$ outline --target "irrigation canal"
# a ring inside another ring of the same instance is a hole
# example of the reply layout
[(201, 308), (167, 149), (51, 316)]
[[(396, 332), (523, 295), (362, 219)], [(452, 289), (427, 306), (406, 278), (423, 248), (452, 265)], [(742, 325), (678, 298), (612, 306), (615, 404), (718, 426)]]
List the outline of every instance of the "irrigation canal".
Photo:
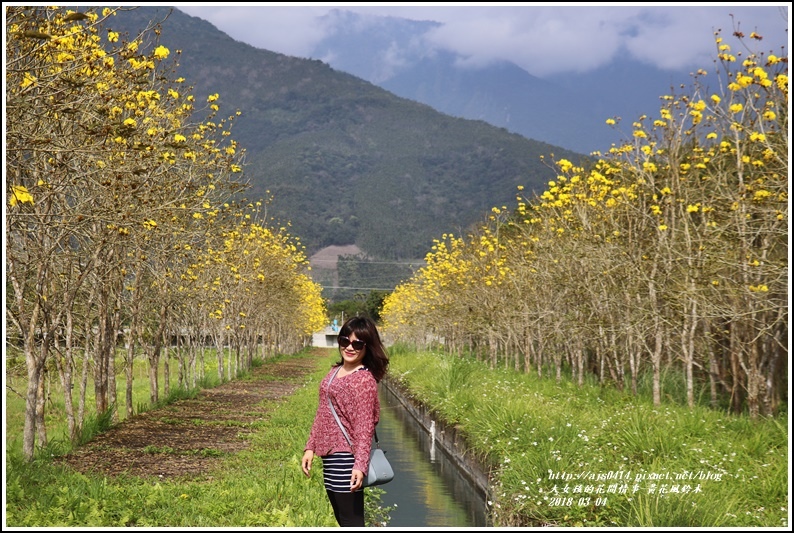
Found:
[(377, 430), (380, 443), (395, 472), (394, 481), (380, 487), (385, 491), (381, 503), (388, 507), (397, 506), (390, 514), (389, 527), (482, 527), (491, 525), (487, 518), (485, 493), (462, 466), (462, 458), (447, 452), (438, 438), (434, 422), (428, 427), (427, 421), (420, 421), (400, 399), (399, 392), (382, 383), (380, 387), (381, 415)]

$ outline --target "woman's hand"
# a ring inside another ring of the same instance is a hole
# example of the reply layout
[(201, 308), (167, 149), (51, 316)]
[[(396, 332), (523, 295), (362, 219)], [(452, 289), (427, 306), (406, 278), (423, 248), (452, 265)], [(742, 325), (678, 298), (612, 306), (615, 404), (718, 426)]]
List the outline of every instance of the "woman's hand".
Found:
[(364, 474), (359, 470), (353, 468), (351, 476), (351, 492), (353, 492), (361, 488), (362, 488), (364, 479)]
[(308, 477), (310, 476), (310, 471), (314, 456), (313, 450), (306, 450), (302, 459), (302, 469), (304, 474)]

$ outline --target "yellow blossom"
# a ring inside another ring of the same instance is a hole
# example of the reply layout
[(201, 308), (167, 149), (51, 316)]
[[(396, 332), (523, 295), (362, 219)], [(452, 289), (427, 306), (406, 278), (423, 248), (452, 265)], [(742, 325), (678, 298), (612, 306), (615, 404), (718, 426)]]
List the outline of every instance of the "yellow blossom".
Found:
[(26, 72), (23, 77), (23, 79), (20, 85), (23, 89), (29, 86), (35, 86), (36, 84), (37, 78), (30, 74), (31, 73)]
[(766, 190), (761, 190), (755, 191), (754, 196), (754, 200), (759, 201), (763, 200), (773, 195), (772, 194), (772, 193)]
[(739, 73), (736, 78), (736, 83), (737, 83), (742, 87), (748, 87), (753, 82), (753, 78), (750, 76), (744, 76), (743, 74)]
[(33, 196), (29, 192), (25, 186), (21, 185), (12, 186), (11, 194), (9, 200), (9, 205), (13, 207), (20, 203), (30, 203), (32, 206), (34, 202)]
[(157, 60), (162, 60), (168, 57), (170, 53), (169, 49), (164, 46), (160, 45), (155, 49), (154, 54), (155, 58), (159, 59)]
[(753, 71), (753, 74), (756, 78), (761, 79), (765, 79), (769, 78), (767, 73), (764, 69), (760, 67), (756, 67)]
[[(557, 164), (562, 172), (567, 172), (571, 170), (573, 166), (573, 165), (569, 160), (565, 159), (561, 159)], [(554, 186), (553, 182), (550, 182), (550, 186)]]

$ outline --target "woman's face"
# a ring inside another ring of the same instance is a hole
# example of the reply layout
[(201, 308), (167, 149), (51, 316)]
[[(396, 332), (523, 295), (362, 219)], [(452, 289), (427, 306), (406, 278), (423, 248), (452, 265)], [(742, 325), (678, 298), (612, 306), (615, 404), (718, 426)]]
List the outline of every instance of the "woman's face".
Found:
[(341, 355), (346, 364), (351, 365), (356, 365), (361, 364), (365, 354), (366, 348), (365, 344), (358, 350), (354, 349), (354, 344), (359, 345), (358, 339), (354, 333), (350, 333), (348, 337), (350, 343), (345, 347), (340, 346)]

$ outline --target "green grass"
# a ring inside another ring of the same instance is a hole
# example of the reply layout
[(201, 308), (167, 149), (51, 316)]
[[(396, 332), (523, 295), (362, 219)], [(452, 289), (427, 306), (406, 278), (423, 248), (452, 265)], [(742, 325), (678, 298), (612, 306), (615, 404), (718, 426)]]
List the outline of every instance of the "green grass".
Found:
[(495, 527), (542, 525), (642, 527), (786, 527), (788, 520), (788, 432), (786, 418), (753, 420), (699, 406), (692, 410), (675, 403), (655, 407), (646, 396), (635, 397), (614, 389), (593, 385), (577, 386), (569, 380), (538, 379), (535, 374), (520, 374), (506, 370), (491, 370), (476, 361), (434, 352), (416, 353), (404, 347), (392, 347), (390, 371), (417, 399), (431, 407), (439, 417), (463, 430), (477, 455), (487, 456), (496, 471), (492, 487), (492, 508)]
[[(149, 365), (144, 356), (140, 355), (135, 359), (133, 370), (133, 413), (138, 414), (170, 404), (180, 399), (193, 398), (201, 388), (211, 388), (218, 385), (216, 356), (214, 350), (207, 350), (205, 357), (205, 376), (195, 389), (187, 389), (178, 387), (178, 370), (176, 361), (172, 360), (170, 364), (169, 394), (165, 396), (165, 381), (162, 363), (159, 369), (159, 383), (160, 399), (154, 405), (150, 404), (148, 369)], [(26, 379), (23, 356), (12, 347), (6, 357), (6, 447), (11, 452), (21, 451), (24, 424)], [(126, 379), (119, 360), (115, 367), (120, 370), (116, 377), (117, 404), (111, 412), (96, 414), (93, 378), (89, 376), (86, 389), (86, 417), (82, 434), (78, 443), (82, 443), (113, 423), (122, 421), (126, 416), (125, 394), (126, 388)], [(69, 449), (67, 428), (65, 424), (65, 402), (57, 372), (52, 368), (45, 376), (49, 393), (45, 414), (45, 425), (51, 445)], [(76, 413), (79, 397), (79, 385), (75, 383), (72, 392), (73, 404)], [(77, 360), (77, 367), (82, 366), (82, 360)], [(79, 379), (79, 373), (74, 376), (75, 380)]]
[[(6, 526), (14, 527), (336, 527), (336, 522), (322, 483), (322, 467), (316, 461), (311, 478), (307, 479), (300, 469), (300, 459), (317, 406), (317, 386), (329, 367), (330, 359), (317, 358), (317, 371), (306, 378), (305, 383), (285, 401), (274, 401), (267, 406), (271, 416), (258, 423), (257, 430), (250, 439), (250, 449), (229, 456), (215, 450), (202, 450), (196, 453), (220, 457), (221, 465), (209, 474), (190, 481), (153, 481), (130, 477), (114, 479), (81, 474), (53, 462), (47, 453), (40, 453), (32, 463), (22, 462), (20, 453), (8, 452), (6, 459)], [(366, 491), (366, 517), (369, 522), (387, 523), (389, 509), (381, 505), (382, 489), (371, 488)], [(172, 448), (151, 445), (145, 452), (153, 454), (176, 454)], [(309, 357), (305, 353), (294, 357)]]
[[(417, 353), (403, 346), (391, 347), (390, 374), (445, 421), (457, 424), (478, 456), (488, 457), (494, 469), (490, 507), (494, 527), (525, 527), (541, 525), (627, 527), (786, 527), (788, 523), (788, 424), (785, 418), (756, 420), (699, 407), (692, 410), (673, 402), (656, 407), (646, 396), (637, 397), (591, 383), (580, 388), (565, 378), (560, 382), (505, 370), (491, 370), (477, 361), (431, 352)], [(329, 359), (317, 358), (317, 370), (285, 401), (268, 405), (269, 416), (257, 423), (256, 431), (249, 436), (250, 449), (233, 455), (220, 455), (221, 468), (192, 481), (144, 481), (137, 478), (111, 479), (82, 475), (58, 466), (43, 453), (32, 463), (25, 463), (11, 450), (6, 456), (7, 525), (13, 527), (247, 527), (336, 527), (323, 486), (321, 467), (316, 465), (310, 480), (300, 472), (300, 458), (317, 405), (317, 385), (327, 369), (334, 352), (329, 349)], [(389, 510), (380, 506), (381, 489), (367, 489), (367, 518), (373, 522), (388, 523)], [(17, 407), (6, 405), (9, 420), (22, 419)], [(164, 448), (153, 446), (150, 453), (171, 453)], [(107, 427), (108, 420), (98, 420), (96, 430)]]

